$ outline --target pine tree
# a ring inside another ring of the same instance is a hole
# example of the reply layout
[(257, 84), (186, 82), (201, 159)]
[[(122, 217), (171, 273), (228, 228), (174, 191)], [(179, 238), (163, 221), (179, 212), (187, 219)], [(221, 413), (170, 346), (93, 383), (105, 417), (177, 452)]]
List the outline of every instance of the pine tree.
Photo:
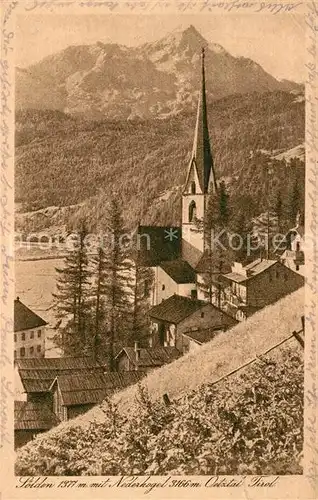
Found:
[[(202, 273), (203, 279), (199, 286), (204, 292), (210, 302), (217, 304), (219, 308), (222, 302), (223, 290), (222, 274), (228, 272), (231, 260), (232, 253), (229, 247), (227, 227), (229, 219), (229, 201), (224, 182), (221, 182), (217, 191), (208, 198), (207, 203), (206, 217), (203, 223), (207, 241)], [(214, 240), (217, 244), (213, 244)]]
[(103, 295), (105, 295), (105, 284), (107, 280), (106, 265), (106, 259), (105, 252), (102, 245), (99, 243), (96, 250), (96, 255), (93, 256), (91, 261), (95, 279), (92, 291), (94, 298), (93, 318), (94, 324), (94, 333), (92, 341), (92, 354), (95, 360), (103, 351), (103, 350), (99, 348), (104, 347), (102, 336), (103, 326), (105, 319), (105, 314), (103, 304)]
[(134, 275), (133, 298), (132, 314), (131, 343), (132, 345), (136, 340), (142, 345), (147, 345), (147, 341), (149, 337), (149, 321), (147, 313), (150, 308), (150, 298), (153, 285), (154, 277), (152, 269), (140, 265), (138, 258), (135, 258), (133, 267)]
[(85, 240), (88, 233), (84, 223), (82, 223), (77, 234), (78, 238), (78, 242), (65, 258), (63, 268), (55, 268), (58, 275), (56, 287), (58, 292), (53, 294), (54, 300), (54, 305), (59, 319), (66, 320), (66, 324), (61, 326), (59, 333), (55, 337), (56, 344), (62, 348), (64, 355), (73, 355), (86, 354), (90, 341), (89, 337), (90, 333), (90, 317), (89, 290), (91, 282), (91, 271), (89, 270), (87, 252)]
[[(100, 315), (102, 309), (105, 319), (105, 327), (106, 337), (105, 342), (107, 350), (109, 368), (112, 372), (115, 368), (114, 356), (116, 348), (118, 349), (124, 345), (129, 337), (131, 328), (132, 293), (131, 262), (129, 259), (129, 251), (125, 237), (126, 232), (120, 208), (120, 202), (119, 198), (114, 196), (109, 203), (103, 223), (103, 228), (106, 232), (103, 244), (103, 254), (100, 272), (100, 276), (101, 280), (99, 292), (102, 304), (98, 310)], [(99, 321), (97, 314), (95, 321), (100, 329)]]
[(302, 207), (301, 208), (300, 193), (299, 186), (299, 182), (296, 176), (295, 177), (292, 188), (289, 198), (288, 209), (288, 216), (290, 225), (294, 225), (298, 214)]

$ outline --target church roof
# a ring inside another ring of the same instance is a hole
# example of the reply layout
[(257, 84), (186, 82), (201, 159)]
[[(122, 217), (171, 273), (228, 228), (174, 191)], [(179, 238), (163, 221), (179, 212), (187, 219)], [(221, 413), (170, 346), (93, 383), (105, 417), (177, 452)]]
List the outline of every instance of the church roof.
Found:
[(202, 256), (202, 252), (190, 243), (184, 239), (183, 238), (181, 243), (182, 253), (182, 259), (189, 263), (190, 266), (194, 269), (196, 269), (196, 267)]
[(173, 279), (175, 283), (182, 284), (191, 283), (195, 283), (196, 279), (196, 275), (195, 272), (188, 262), (184, 261), (184, 260), (180, 258), (175, 260), (163, 262), (159, 266)]
[(194, 138), (193, 148), (188, 171), (188, 177), (194, 165), (197, 173), (202, 193), (209, 193), (209, 186), (212, 185), (212, 189), (216, 190), (216, 182), (213, 159), (209, 135), (207, 114), (206, 91), (205, 84), (204, 49), (202, 49), (202, 86), (198, 104), (197, 117)]
[(181, 254), (181, 228), (174, 226), (139, 226), (137, 232), (137, 240), (138, 260), (141, 265), (151, 267), (157, 266), (162, 262), (174, 260), (179, 258)]
[(44, 326), (48, 323), (40, 317), (31, 310), (20, 301), (18, 297), (14, 302), (14, 332), (18, 332), (24, 330), (32, 329)]

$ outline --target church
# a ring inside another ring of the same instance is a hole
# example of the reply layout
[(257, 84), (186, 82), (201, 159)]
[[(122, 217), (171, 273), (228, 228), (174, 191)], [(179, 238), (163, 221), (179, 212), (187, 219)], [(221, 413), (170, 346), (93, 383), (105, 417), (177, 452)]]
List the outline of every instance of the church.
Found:
[(207, 246), (207, 238), (203, 224), (207, 207), (208, 196), (216, 192), (217, 184), (212, 151), (209, 135), (207, 112), (205, 72), (205, 52), (202, 48), (201, 63), (202, 79), (195, 126), (192, 152), (182, 193), (182, 204), (181, 227), (140, 226), (138, 230), (140, 249), (139, 253), (143, 264), (153, 268), (155, 273), (155, 283), (152, 302), (154, 306), (159, 304), (164, 300), (175, 294), (193, 299), (202, 298), (198, 297), (197, 280), (197, 273), (201, 266)]
[(202, 48), (201, 63), (201, 90), (199, 96), (192, 152), (182, 193), (181, 227), (139, 226), (138, 231), (142, 264), (153, 268), (155, 277), (152, 300), (152, 308), (149, 313), (152, 325), (152, 345), (174, 346), (181, 352), (187, 350), (191, 331), (205, 330), (206, 342), (217, 332), (226, 330), (237, 322), (225, 312), (210, 302), (199, 287), (201, 270), (204, 270), (204, 262), (208, 248), (208, 240), (204, 224), (209, 196), (217, 192), (218, 188), (209, 133), (207, 112), (205, 70), (205, 52)]
[(212, 279), (208, 290), (202, 286), (205, 280), (210, 259), (209, 239), (204, 221), (206, 220), (209, 197), (217, 193), (220, 188), (217, 182), (212, 149), (209, 134), (207, 111), (205, 69), (205, 52), (202, 48), (201, 63), (201, 87), (198, 104), (191, 157), (188, 166), (182, 193), (182, 202), (181, 225), (177, 227), (139, 226), (138, 231), (139, 257), (141, 265), (153, 268), (155, 277), (152, 298), (152, 307), (149, 313), (152, 327), (150, 341), (153, 347), (157, 345), (175, 347), (183, 353), (189, 348), (189, 338), (194, 343), (210, 341), (218, 332), (225, 331), (237, 322), (245, 319), (267, 305), (296, 290), (304, 284), (303, 278), (277, 260), (257, 259), (245, 266), (235, 261), (227, 270), (223, 269), (217, 279), (222, 280), (222, 284)]

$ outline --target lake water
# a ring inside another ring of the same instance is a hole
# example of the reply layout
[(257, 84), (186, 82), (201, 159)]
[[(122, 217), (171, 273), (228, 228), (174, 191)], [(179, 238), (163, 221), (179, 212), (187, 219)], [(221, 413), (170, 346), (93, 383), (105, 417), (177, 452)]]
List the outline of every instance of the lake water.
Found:
[(56, 290), (56, 275), (55, 268), (63, 267), (63, 259), (45, 259), (41, 260), (17, 260), (15, 263), (15, 297), (19, 296), (20, 300), (33, 311), (49, 323), (46, 328), (46, 357), (58, 356), (59, 352), (54, 346), (50, 338), (54, 332), (53, 328), (56, 324), (56, 320), (53, 309), (53, 299), (52, 295)]

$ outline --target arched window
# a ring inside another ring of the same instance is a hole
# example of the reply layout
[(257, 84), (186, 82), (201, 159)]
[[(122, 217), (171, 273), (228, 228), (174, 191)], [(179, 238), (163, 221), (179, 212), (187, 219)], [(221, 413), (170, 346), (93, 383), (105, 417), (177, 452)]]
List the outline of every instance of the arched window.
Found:
[(195, 194), (196, 192), (196, 186), (195, 181), (192, 181), (191, 184), (191, 194)]
[(194, 201), (190, 201), (192, 202), (189, 205), (189, 222), (193, 222), (196, 216), (196, 203)]

